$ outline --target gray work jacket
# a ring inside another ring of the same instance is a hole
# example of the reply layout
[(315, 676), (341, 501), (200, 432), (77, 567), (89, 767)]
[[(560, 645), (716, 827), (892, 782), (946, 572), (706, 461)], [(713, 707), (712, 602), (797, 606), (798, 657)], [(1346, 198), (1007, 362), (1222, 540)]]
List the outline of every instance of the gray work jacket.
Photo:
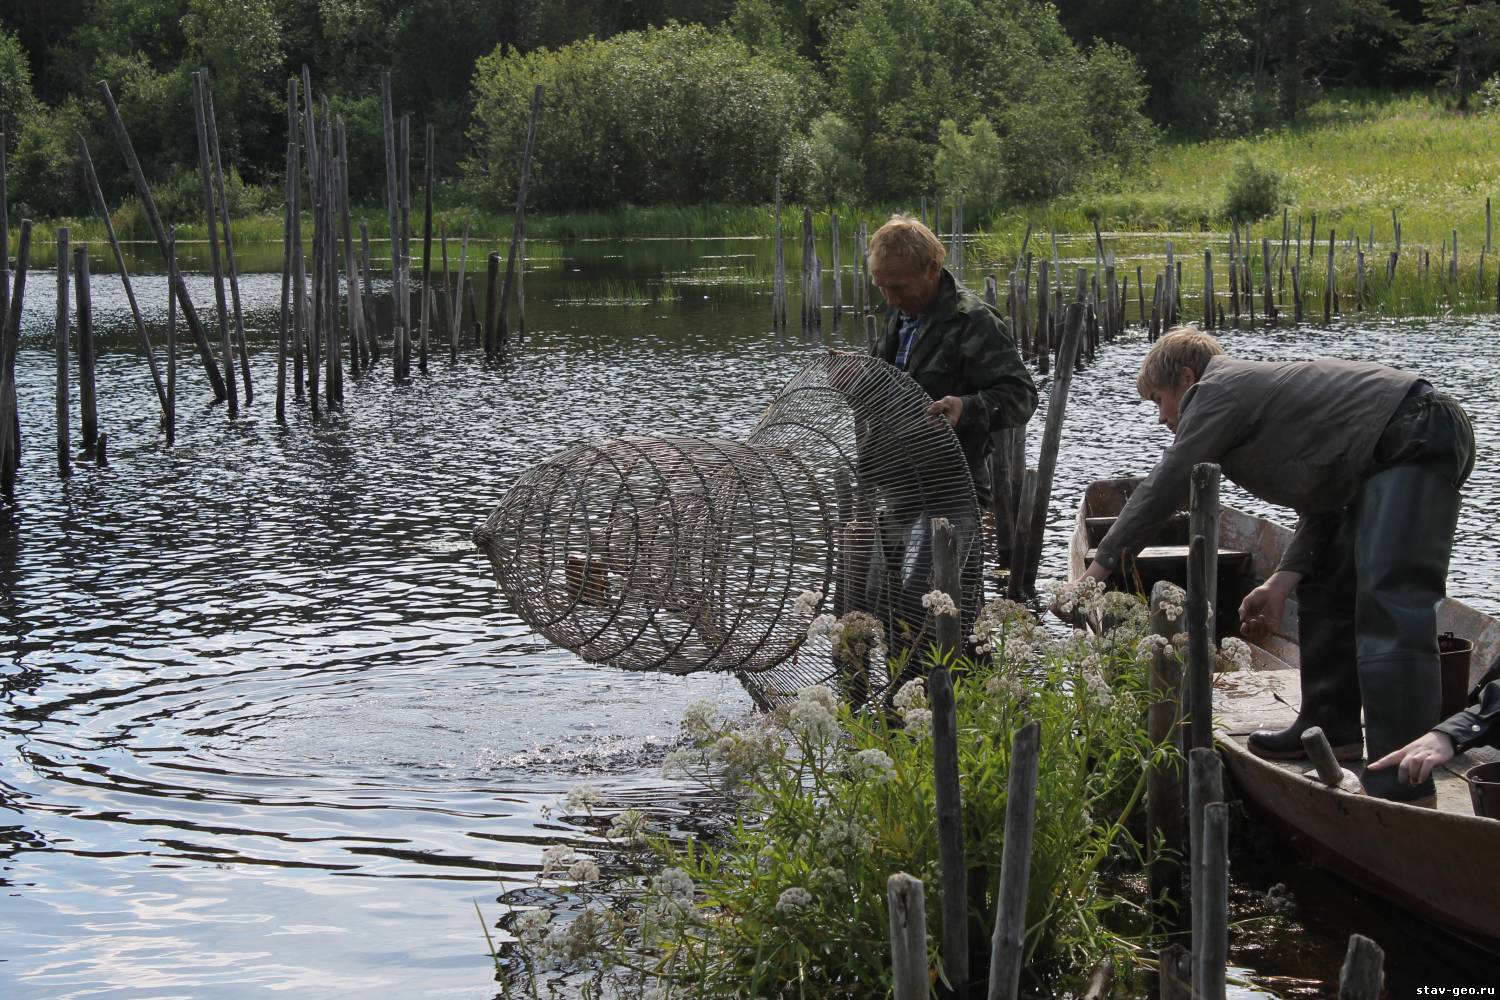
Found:
[(1457, 713), (1437, 726), (1434, 731), (1446, 734), (1453, 740), (1456, 750), (1461, 752), (1485, 742), (1495, 744), (1500, 738), (1500, 729), (1495, 724), (1500, 715), (1500, 680), (1495, 680), (1485, 685), (1481, 691), (1478, 703)]
[(1228, 479), (1265, 501), (1294, 509), (1299, 515), (1297, 529), (1278, 568), (1307, 573), (1314, 568), (1323, 533), (1311, 526), (1309, 516), (1337, 511), (1352, 502), (1372, 464), (1376, 444), (1394, 412), (1420, 376), (1378, 364), (1328, 359), (1282, 363), (1248, 361), (1219, 356), (1208, 362), (1200, 380), (1181, 397), (1175, 442), (1166, 448), (1151, 474), (1139, 485), (1097, 549), (1096, 560), (1113, 571), (1123, 555), (1147, 546), (1189, 491), (1191, 470), (1196, 463), (1217, 462)]

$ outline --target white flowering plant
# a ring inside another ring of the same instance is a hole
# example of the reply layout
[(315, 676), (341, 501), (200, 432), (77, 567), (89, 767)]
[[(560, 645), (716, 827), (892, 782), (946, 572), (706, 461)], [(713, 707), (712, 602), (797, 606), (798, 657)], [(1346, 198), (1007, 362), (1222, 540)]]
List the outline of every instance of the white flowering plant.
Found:
[[(608, 836), (641, 871), (616, 885), (613, 967), (641, 977), (634, 995), (705, 996), (778, 995), (792, 982), (808, 996), (861, 997), (890, 994), (886, 879), (903, 870), (936, 887), (939, 879), (929, 689), (919, 678), (890, 691), (889, 704), (856, 712), (825, 685), (805, 689), (776, 713), (754, 719), (725, 719), (695, 708), (683, 722), (688, 745), (666, 762), (670, 777), (691, 779), (738, 811), (735, 823), (716, 837), (643, 830), (646, 819), (613, 817)], [(1081, 978), (1105, 957), (1127, 970), (1141, 952), (1110, 911), (1134, 912), (1136, 899), (1116, 900), (1100, 887), (1107, 870), (1137, 863), (1144, 850), (1129, 831), (1140, 821), (1147, 765), (1173, 750), (1150, 743), (1144, 728), (1149, 659), (1143, 656), (1144, 603), (1082, 594), (1114, 623), (1102, 634), (1049, 635), (1024, 606), (998, 601), (984, 609), (974, 630), (981, 658), (943, 660), (953, 679), (967, 862), (986, 895), (969, 900), (972, 912), (993, 919), (1013, 739), (1030, 720), (1040, 721), (1042, 739), (1032, 872), (1028, 905), (1027, 975), (1040, 995), (1080, 992)], [(938, 892), (928, 889), (928, 927), (940, 926)], [(559, 855), (557, 872), (573, 875), (581, 858)], [(600, 891), (598, 881), (568, 883), (581, 895)], [(549, 948), (548, 955), (577, 953), (577, 944)]]

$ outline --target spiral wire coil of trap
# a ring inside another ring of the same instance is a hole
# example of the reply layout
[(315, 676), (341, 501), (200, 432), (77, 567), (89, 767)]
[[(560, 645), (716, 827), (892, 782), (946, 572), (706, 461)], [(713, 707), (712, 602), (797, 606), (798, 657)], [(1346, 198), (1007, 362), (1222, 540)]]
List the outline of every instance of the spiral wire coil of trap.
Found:
[[(891, 684), (879, 645), (913, 647), (933, 628), (922, 599), (931, 584), (931, 521), (944, 516), (953, 524), (963, 576), (963, 609), (970, 616), (978, 603), (980, 540), (975, 492), (962, 449), (946, 420), (927, 414), (931, 399), (914, 380), (878, 358), (832, 351), (817, 355), (778, 392), (744, 442), (700, 437), (624, 437), (574, 445), (521, 476), (474, 535), (517, 614), (546, 638), (587, 660), (632, 670), (671, 672), (733, 671), (760, 705), (774, 708), (810, 684), (832, 683), (854, 702), (879, 697)], [(805, 590), (824, 594), (815, 613), (833, 614), (852, 624), (837, 634), (808, 635), (810, 616), (796, 606)]]

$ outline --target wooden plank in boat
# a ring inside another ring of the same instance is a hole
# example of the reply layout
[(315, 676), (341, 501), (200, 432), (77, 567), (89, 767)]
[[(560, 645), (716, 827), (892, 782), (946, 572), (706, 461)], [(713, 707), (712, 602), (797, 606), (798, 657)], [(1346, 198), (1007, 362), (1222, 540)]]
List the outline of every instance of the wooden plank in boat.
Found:
[[(1135, 557), (1136, 565), (1143, 567), (1150, 567), (1183, 563), (1188, 557), (1189, 547), (1185, 545), (1153, 546), (1141, 549)], [(1218, 551), (1218, 558), (1221, 565), (1236, 565), (1241, 564), (1250, 558), (1249, 553), (1239, 550), (1221, 547)], [(1091, 564), (1096, 556), (1097, 548), (1089, 548), (1085, 555), (1085, 565)]]

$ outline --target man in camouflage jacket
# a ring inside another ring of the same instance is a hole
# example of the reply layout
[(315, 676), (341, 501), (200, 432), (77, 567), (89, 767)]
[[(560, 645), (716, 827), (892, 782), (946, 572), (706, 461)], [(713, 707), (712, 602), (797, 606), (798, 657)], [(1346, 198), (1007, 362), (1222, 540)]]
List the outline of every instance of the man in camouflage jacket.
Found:
[(997, 311), (960, 283), (943, 265), (945, 251), (941, 243), (923, 223), (906, 216), (895, 216), (870, 238), (869, 272), (891, 308), (870, 352), (908, 373), (935, 400), (929, 412), (946, 416), (954, 430), (970, 468), (981, 510), (989, 505), (990, 483), (987, 458), (991, 448), (991, 430), (1026, 424), (1037, 405), (1036, 389), (1012, 339)]

